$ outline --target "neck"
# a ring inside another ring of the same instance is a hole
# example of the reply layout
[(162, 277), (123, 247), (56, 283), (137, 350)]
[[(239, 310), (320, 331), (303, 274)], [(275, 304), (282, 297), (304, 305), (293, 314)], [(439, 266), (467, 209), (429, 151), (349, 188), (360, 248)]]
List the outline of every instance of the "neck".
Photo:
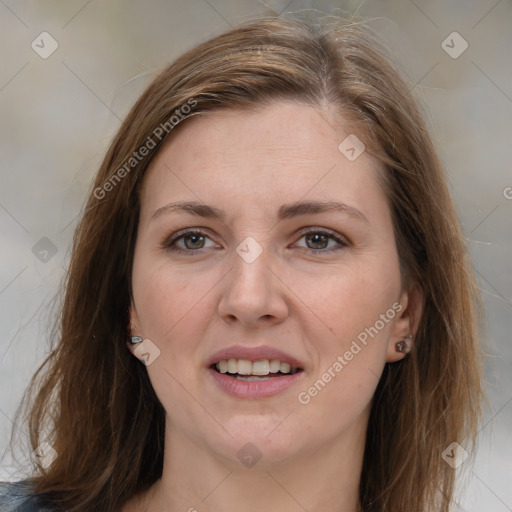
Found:
[(298, 451), (293, 455), (279, 461), (259, 462), (248, 468), (232, 460), (222, 459), (216, 454), (191, 439), (168, 419), (166, 423), (165, 456), (162, 476), (149, 491), (145, 506), (139, 509), (154, 512), (166, 511), (211, 512), (221, 510), (225, 512), (276, 510), (283, 512), (327, 512), (358, 512), (359, 486), (364, 451), (367, 417), (362, 423), (344, 432), (331, 442)]

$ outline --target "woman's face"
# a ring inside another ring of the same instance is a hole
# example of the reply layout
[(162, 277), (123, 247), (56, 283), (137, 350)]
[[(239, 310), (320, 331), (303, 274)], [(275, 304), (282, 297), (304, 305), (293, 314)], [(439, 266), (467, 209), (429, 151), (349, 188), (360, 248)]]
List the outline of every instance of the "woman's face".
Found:
[[(394, 350), (395, 343), (413, 330), (407, 293), (402, 289), (390, 209), (377, 179), (378, 167), (352, 138), (340, 145), (351, 133), (348, 128), (335, 128), (328, 109), (315, 109), (305, 104), (281, 101), (254, 113), (218, 111), (189, 120), (176, 130), (154, 158), (142, 182), (140, 220), (134, 257), (131, 320), (136, 334), (148, 339), (143, 350), (150, 353), (147, 369), (152, 385), (167, 414), (168, 430), (173, 437), (226, 461), (240, 464), (246, 450), (269, 464), (326, 447), (360, 440), (365, 431), (371, 400), (385, 364), (405, 357)], [(294, 375), (276, 375), (289, 369), (300, 368)]]

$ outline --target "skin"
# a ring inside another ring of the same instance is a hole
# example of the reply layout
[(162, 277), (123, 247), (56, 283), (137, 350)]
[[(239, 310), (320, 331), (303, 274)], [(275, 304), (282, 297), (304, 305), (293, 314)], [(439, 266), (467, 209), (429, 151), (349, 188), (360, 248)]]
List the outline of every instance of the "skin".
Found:
[[(130, 313), (133, 334), (150, 339), (161, 353), (147, 368), (153, 387), (167, 414), (163, 475), (150, 489), (127, 502), (122, 512), (135, 510), (168, 511), (333, 511), (356, 512), (359, 481), (371, 400), (385, 364), (406, 357), (395, 350), (395, 344), (417, 330), (422, 299), (417, 290), (402, 285), (389, 205), (376, 177), (380, 167), (365, 152), (351, 163), (337, 148), (350, 131), (326, 106), (316, 109), (301, 103), (280, 100), (256, 112), (216, 111), (191, 119), (178, 128), (162, 147), (147, 170), (140, 192), (141, 212), (133, 265), (133, 301)], [(305, 363), (299, 384), (273, 397), (255, 400), (230, 397), (216, 386), (207, 369), (207, 359), (215, 351), (238, 343), (253, 346), (266, 344), (280, 348)], [(403, 307), (307, 405), (298, 402), (297, 393), (308, 389), (345, 352), (364, 329), (371, 326), (397, 302)], [(366, 220), (340, 212), (312, 214), (276, 221), (278, 207), (304, 200), (341, 201), (360, 211)], [(173, 211), (151, 218), (156, 210), (173, 201), (200, 201), (226, 211), (224, 221)], [(176, 243), (187, 255), (161, 247), (166, 239), (183, 228), (201, 228), (205, 241), (190, 236)], [(253, 263), (246, 263), (235, 250), (248, 235), (254, 238), (264, 251)], [(252, 442), (263, 456), (252, 468), (243, 466), (236, 454), (247, 442)], [(347, 244), (302, 235), (305, 227), (330, 230)]]

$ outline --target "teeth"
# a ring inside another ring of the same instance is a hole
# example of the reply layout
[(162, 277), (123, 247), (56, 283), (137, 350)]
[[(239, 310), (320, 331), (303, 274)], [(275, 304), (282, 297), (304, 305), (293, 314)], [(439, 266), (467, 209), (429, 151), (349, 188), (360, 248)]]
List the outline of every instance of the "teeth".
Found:
[(242, 359), (238, 361), (238, 374), (243, 375), (250, 375), (252, 374), (252, 370), (253, 364), (251, 361)]
[(289, 363), (283, 363), (283, 361), (280, 365), (280, 371), (283, 373), (290, 373), (291, 369), (291, 367)]
[(268, 375), (270, 372), (269, 361), (267, 360), (262, 360), (260, 361), (256, 361), (251, 364), (252, 369), (251, 373), (252, 375), (261, 376)]
[(271, 360), (270, 363), (270, 372), (272, 373), (276, 373), (280, 371), (280, 364), (281, 364), (279, 360)]
[(217, 370), (221, 373), (226, 373), (244, 375), (264, 376), (270, 373), (278, 373), (293, 374), (297, 370), (292, 370), (291, 365), (288, 363), (282, 362), (278, 360), (268, 360), (266, 359), (253, 362), (245, 359), (230, 359), (228, 360), (221, 360), (216, 365)]

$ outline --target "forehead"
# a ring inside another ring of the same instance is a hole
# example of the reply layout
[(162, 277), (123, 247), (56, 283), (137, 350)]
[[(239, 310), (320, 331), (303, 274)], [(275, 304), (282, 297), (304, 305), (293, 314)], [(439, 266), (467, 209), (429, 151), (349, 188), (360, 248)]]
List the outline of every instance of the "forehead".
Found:
[(147, 170), (141, 188), (142, 216), (146, 217), (156, 209), (171, 201), (180, 200), (200, 201), (239, 209), (265, 210), (267, 215), (274, 215), (275, 205), (303, 199), (326, 200), (342, 199), (347, 202), (361, 202), (365, 195), (376, 204), (385, 200), (377, 179), (380, 170), (378, 164), (364, 152), (352, 161), (340, 149), (340, 143), (354, 135), (341, 119), (326, 107), (317, 107), (290, 101), (279, 101), (254, 112), (244, 112), (229, 109), (209, 112), (190, 119), (176, 129), (160, 149)]

